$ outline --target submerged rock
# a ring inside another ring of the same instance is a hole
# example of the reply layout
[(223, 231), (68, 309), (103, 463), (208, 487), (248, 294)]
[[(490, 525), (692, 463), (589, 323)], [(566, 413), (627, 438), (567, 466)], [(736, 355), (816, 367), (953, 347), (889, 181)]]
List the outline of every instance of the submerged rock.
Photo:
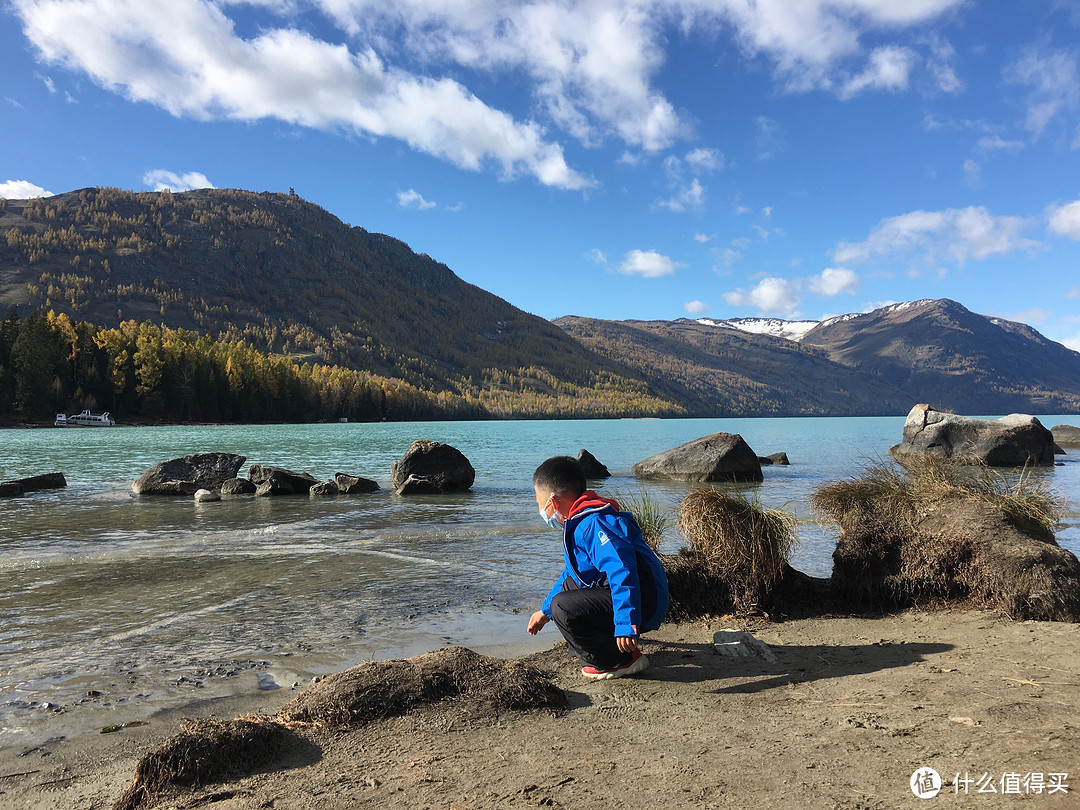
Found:
[(436, 494), (467, 491), (475, 481), (475, 470), (467, 458), (457, 449), (449, 445), (427, 440), (417, 440), (412, 443), (402, 458), (392, 464), (391, 469), (392, 485), (399, 494)]
[(224, 482), (221, 486), (220, 491), (222, 495), (252, 495), (256, 492), (257, 486), (247, 478), (233, 478)]
[(759, 456), (759, 463), (763, 466), (775, 465), (782, 466), (787, 466), (791, 464), (785, 452), (779, 452), (763, 456)]
[(248, 476), (251, 482), (257, 486), (255, 496), (301, 494), (307, 494), (312, 486), (321, 482), (309, 474), (293, 471), (270, 465), (254, 464), (249, 467)]
[(639, 477), (692, 481), (697, 482), (739, 481), (762, 481), (763, 477), (758, 457), (740, 435), (719, 432), (692, 441), (639, 462), (633, 466), (632, 472)]
[(157, 464), (150, 468), (132, 484), (132, 489), (136, 494), (155, 495), (192, 495), (199, 489), (219, 490), (224, 481), (234, 478), (246, 459), (244, 456), (222, 452), (212, 452), (190, 455)]
[(329, 480), (312, 485), (309, 489), (309, 497), (328, 497), (340, 495), (340, 490), (336, 482)]
[(335, 481), (341, 494), (363, 494), (378, 491), (380, 488), (379, 484), (373, 480), (340, 472), (335, 474)]
[(1052, 466), (1054, 462), (1054, 436), (1034, 415), (1012, 414), (996, 420), (987, 420), (941, 412), (926, 404), (918, 404), (910, 411), (904, 425), (902, 442), (889, 449), (889, 455), (896, 457), (925, 454), (943, 458), (952, 458), (963, 463), (984, 463), (990, 466), (1010, 467), (1030, 464)]

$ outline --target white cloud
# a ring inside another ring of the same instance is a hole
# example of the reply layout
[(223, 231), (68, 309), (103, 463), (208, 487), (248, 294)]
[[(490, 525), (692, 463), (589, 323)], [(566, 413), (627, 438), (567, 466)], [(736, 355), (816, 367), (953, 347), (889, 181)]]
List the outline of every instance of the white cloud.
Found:
[(895, 92), (907, 89), (910, 73), (915, 61), (915, 54), (911, 49), (895, 46), (885, 46), (875, 49), (871, 54), (866, 67), (863, 72), (847, 81), (840, 90), (839, 95), (841, 99), (849, 99), (868, 89), (884, 90)]
[(960, 265), (970, 260), (981, 260), (1022, 250), (1029, 251), (1043, 248), (1042, 244), (1021, 235), (1032, 223), (1021, 217), (995, 216), (982, 206), (938, 211), (916, 211), (882, 220), (861, 243), (840, 242), (834, 250), (832, 259), (840, 265), (867, 261), (876, 256), (885, 256), (897, 258), (914, 257), (929, 265), (950, 261)]
[(859, 277), (855, 272), (847, 268), (840, 267), (838, 268), (826, 268), (819, 275), (811, 277), (809, 281), (809, 287), (811, 291), (824, 297), (832, 297), (842, 293), (854, 295), (859, 283)]
[(146, 172), (143, 177), (143, 183), (148, 187), (156, 191), (169, 190), (176, 192), (207, 188), (216, 188), (205, 175), (199, 172), (190, 172), (180, 175), (168, 170), (159, 169)]
[(599, 265), (607, 265), (608, 262), (607, 258), (603, 252), (597, 248), (594, 248), (586, 253), (586, 258)]
[(724, 155), (717, 150), (709, 148), (699, 148), (690, 151), (686, 154), (685, 159), (686, 163), (695, 169), (704, 172), (721, 170), (724, 166)]
[[(707, 22), (715, 15), (735, 28), (739, 42), (745, 52), (752, 55), (765, 55), (772, 60), (776, 77), (788, 90), (801, 92), (816, 89), (834, 90), (845, 85), (837, 78), (837, 66), (844, 60), (856, 59), (862, 54), (861, 35), (874, 31), (883, 31), (895, 36), (903, 27), (924, 25), (961, 6), (965, 0), (841, 0), (710, 0), (683, 0), (684, 13), (696, 22)], [(877, 82), (896, 81), (889, 77), (897, 58), (880, 47), (872, 55), (865, 72), (867, 89)], [(936, 53), (935, 58), (942, 62), (942, 54)]]
[(1049, 228), (1053, 233), (1064, 236), (1080, 241), (1080, 199), (1066, 204), (1049, 209)]
[(1067, 293), (1066, 291), (1065, 297), (1071, 299), (1080, 299), (1080, 287), (1072, 287)]
[[(728, 31), (747, 58), (769, 62), (782, 89), (799, 92), (820, 89), (843, 94), (905, 88), (917, 55), (925, 52), (941, 88), (955, 87), (950, 47), (939, 38), (867, 49), (862, 39), (881, 34), (898, 41), (907, 30), (922, 31), (966, 0), (548, 0), (456, 0), (174, 0), (169, 3), (122, 0), (8, 0), (44, 61), (84, 73), (108, 90), (195, 120), (280, 120), (299, 126), (400, 140), (416, 150), (469, 170), (493, 170), (506, 179), (528, 174), (547, 186), (579, 190), (596, 184), (568, 165), (560, 138), (563, 134), (591, 147), (613, 137), (627, 147), (625, 154), (658, 152), (691, 135), (692, 126), (656, 86), (669, 48), (678, 47), (677, 36), (700, 37)], [(488, 76), (513, 76), (525, 85), (507, 94), (526, 99), (529, 120), (490, 105), (458, 77), (473, 77), (486, 89)], [(766, 160), (784, 145), (770, 119), (761, 118), (757, 155)], [(721, 154), (694, 149), (686, 159), (720, 164)]]
[(97, 83), (134, 101), (152, 103), (176, 115), (205, 120), (221, 118), (249, 121), (271, 118), (302, 126), (328, 130), (343, 129), (373, 137), (396, 137), (415, 149), (474, 171), (493, 164), (506, 179), (528, 172), (544, 184), (569, 189), (587, 188), (593, 182), (568, 167), (561, 146), (546, 138), (539, 123), (515, 121), (509, 114), (486, 105), (456, 80), (413, 75), (385, 63), (370, 45), (353, 50), (291, 27), (264, 27), (250, 39), (242, 39), (222, 6), (203, 0), (159, 4), (117, 0), (101, 0), (93, 4), (71, 0), (14, 0), (26, 33), (47, 61), (87, 72)]
[(763, 161), (771, 159), (774, 155), (783, 150), (786, 146), (780, 126), (777, 121), (767, 116), (758, 116), (755, 120), (756, 135), (754, 142), (757, 159)]
[(710, 242), (714, 237), (714, 236), (702, 233), (695, 233), (693, 236), (694, 241), (702, 244)]
[(933, 36), (929, 41), (930, 55), (928, 59), (928, 67), (937, 87), (941, 92), (953, 94), (960, 92), (963, 88), (963, 83), (957, 75), (953, 65), (956, 55), (955, 50), (952, 45), (940, 36)]
[(53, 196), (52, 192), (48, 191), (41, 187), (28, 181), (22, 180), (11, 180), (0, 183), (0, 198), (11, 199), (28, 199), (38, 197), (44, 197)]
[(1026, 144), (1022, 141), (1016, 140), (1007, 140), (997, 135), (981, 137), (976, 145), (977, 149), (988, 153), (998, 151), (1015, 152), (1024, 148)]
[(1027, 47), (1018, 59), (1005, 70), (1005, 80), (1028, 88), (1026, 121), (1025, 126), (1037, 137), (1056, 116), (1080, 106), (1080, 74), (1078, 70), (1076, 52), (1049, 50), (1045, 43), (1037, 43)]
[(1080, 333), (1061, 340), (1062, 345), (1074, 351), (1080, 352)]
[(797, 281), (772, 277), (761, 279), (755, 288), (748, 292), (740, 288), (723, 294), (724, 301), (732, 306), (752, 306), (767, 314), (791, 314), (797, 309), (799, 302)]
[(700, 300), (695, 300), (693, 301), (685, 302), (684, 307), (685, 311), (692, 315), (701, 315), (709, 310), (709, 306)]
[(982, 166), (976, 161), (970, 158), (964, 161), (963, 168), (964, 179), (967, 184), (973, 188), (978, 188), (981, 184), (982, 174), (981, 176)]
[(1033, 325), (1041, 325), (1054, 316), (1049, 312), (1039, 307), (1035, 307), (1016, 313), (1001, 316), (1011, 321)]
[(37, 76), (45, 85), (50, 95), (52, 95), (57, 92), (54, 81), (50, 77), (46, 76)]
[(436, 207), (437, 203), (426, 200), (421, 194), (414, 189), (396, 193), (399, 206), (405, 208), (414, 208), (420, 210), (426, 210)]
[(687, 210), (699, 210), (704, 207), (705, 197), (705, 188), (695, 176), (688, 185), (678, 190), (675, 195), (667, 199), (658, 199), (653, 204), (659, 208), (666, 208), (674, 212), (683, 212)]
[(618, 270), (621, 274), (630, 275), (638, 275), (648, 278), (660, 277), (674, 273), (678, 269), (686, 266), (685, 264), (676, 262), (666, 256), (655, 251), (644, 251), (635, 249), (628, 252)]

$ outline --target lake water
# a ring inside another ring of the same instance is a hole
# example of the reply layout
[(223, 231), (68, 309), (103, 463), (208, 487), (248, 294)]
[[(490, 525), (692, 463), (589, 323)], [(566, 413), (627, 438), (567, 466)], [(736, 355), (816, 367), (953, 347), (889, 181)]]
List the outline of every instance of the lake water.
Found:
[[(761, 455), (785, 450), (792, 466), (764, 468), (765, 481), (755, 488), (764, 505), (788, 508), (800, 518), (800, 543), (792, 565), (812, 575), (829, 575), (835, 533), (815, 523), (806, 502), (817, 485), (855, 473), (866, 460), (880, 458), (901, 436), (903, 417), (758, 419), (471, 422), (0, 430), (0, 480), (62, 470), (69, 487), (0, 501), (0, 746), (42, 739), (77, 714), (90, 726), (129, 721), (167, 705), (248, 690), (288, 687), (369, 658), (412, 654), (448, 644), (529, 642), (523, 626), (562, 567), (558, 537), (537, 516), (531, 485), (531, 472), (545, 457), (588, 449), (615, 474), (598, 489), (607, 494), (647, 492), (664, 506), (674, 509), (691, 485), (637, 481), (628, 471), (636, 461), (717, 430), (738, 433)], [(213, 450), (240, 453), (249, 461), (307, 471), (321, 480), (341, 471), (376, 479), (385, 488), (376, 494), (328, 499), (243, 497), (203, 505), (186, 498), (141, 498), (131, 495), (130, 483), (158, 460)], [(398, 497), (389, 490), (389, 467), (420, 437), (454, 445), (468, 457), (478, 473), (470, 494)], [(1058, 535), (1061, 544), (1080, 553), (1080, 463), (1068, 462), (1034, 473), (1069, 499), (1069, 513)], [(680, 543), (672, 518), (663, 545), (672, 552)], [(1080, 416), (1046, 417), (1043, 424), (1080, 424)], [(553, 628), (537, 638), (545, 646), (559, 640)]]

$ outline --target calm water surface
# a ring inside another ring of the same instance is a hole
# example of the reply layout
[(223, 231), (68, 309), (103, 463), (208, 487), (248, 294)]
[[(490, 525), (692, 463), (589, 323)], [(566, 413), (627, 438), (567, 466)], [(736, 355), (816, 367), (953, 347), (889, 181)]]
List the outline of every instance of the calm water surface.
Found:
[[(524, 624), (562, 566), (558, 538), (536, 515), (531, 486), (531, 472), (546, 456), (589, 448), (615, 475), (599, 488), (607, 494), (638, 493), (644, 486), (628, 473), (635, 461), (720, 429), (742, 435), (759, 455), (787, 451), (791, 467), (764, 467), (765, 482), (755, 488), (764, 505), (790, 508), (800, 519), (800, 544), (792, 563), (809, 574), (828, 576), (835, 533), (815, 523), (806, 503), (815, 486), (855, 472), (868, 459), (879, 458), (899, 439), (904, 418), (848, 418), (480, 422), (0, 430), (0, 479), (64, 471), (69, 487), (0, 503), (0, 747), (45, 736), (62, 716), (69, 725), (74, 708), (96, 725), (132, 719), (165, 705), (213, 695), (290, 686), (367, 658), (419, 652), (449, 643), (525, 641)], [(129, 484), (154, 462), (214, 450), (240, 453), (250, 462), (279, 465), (329, 479), (339, 470), (379, 480), (385, 490), (371, 495), (327, 499), (246, 497), (199, 505), (188, 499), (137, 498)], [(457, 496), (399, 498), (389, 491), (389, 467), (419, 437), (449, 443), (464, 452), (478, 472), (473, 490)], [(1035, 473), (1070, 500), (1069, 515), (1058, 535), (1060, 543), (1080, 553), (1080, 464), (1070, 462)], [(646, 491), (672, 509), (691, 486), (649, 482)], [(680, 545), (672, 520), (664, 540), (668, 551)], [(1080, 417), (1047, 417), (1043, 424), (1080, 424)]]

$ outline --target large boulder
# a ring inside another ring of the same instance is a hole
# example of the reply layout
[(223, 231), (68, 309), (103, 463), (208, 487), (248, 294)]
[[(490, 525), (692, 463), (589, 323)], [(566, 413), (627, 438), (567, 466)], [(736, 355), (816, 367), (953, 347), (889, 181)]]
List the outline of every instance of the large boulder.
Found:
[(255, 494), (259, 496), (273, 495), (308, 494), (311, 487), (321, 482), (309, 474), (301, 472), (297, 472), (270, 465), (254, 464), (249, 466), (248, 479), (257, 487)]
[(639, 462), (632, 467), (632, 472), (639, 477), (681, 480), (696, 482), (744, 481), (762, 481), (763, 477), (758, 457), (740, 435), (719, 432), (697, 439)]
[(1009, 467), (1031, 465), (1053, 466), (1055, 447), (1053, 434), (1035, 417), (1023, 414), (1012, 414), (996, 420), (987, 420), (941, 412), (926, 404), (918, 404), (910, 411), (904, 425), (902, 442), (889, 450), (889, 455), (899, 458), (912, 455), (928, 455), (944, 458), (950, 458), (962, 463), (983, 463), (990, 466)]
[(1080, 449), (1080, 428), (1070, 425), (1058, 425), (1050, 429), (1055, 442), (1059, 447), (1066, 450), (1071, 449)]
[(583, 448), (578, 453), (577, 460), (581, 465), (588, 480), (600, 480), (608, 478), (611, 475), (607, 467), (603, 464), (588, 450)]
[(449, 445), (427, 440), (417, 440), (412, 443), (402, 458), (392, 464), (391, 469), (392, 486), (400, 494), (435, 494), (466, 491), (471, 487), (475, 479), (475, 471), (468, 459), (457, 449)]
[(212, 452), (190, 455), (156, 464), (150, 468), (132, 484), (132, 489), (136, 494), (155, 495), (192, 495), (199, 489), (219, 490), (224, 481), (234, 478), (246, 459), (244, 456), (221, 452)]
[(380, 488), (379, 484), (373, 480), (340, 472), (335, 474), (335, 481), (341, 494), (351, 495), (352, 494), (363, 494), (378, 491)]

